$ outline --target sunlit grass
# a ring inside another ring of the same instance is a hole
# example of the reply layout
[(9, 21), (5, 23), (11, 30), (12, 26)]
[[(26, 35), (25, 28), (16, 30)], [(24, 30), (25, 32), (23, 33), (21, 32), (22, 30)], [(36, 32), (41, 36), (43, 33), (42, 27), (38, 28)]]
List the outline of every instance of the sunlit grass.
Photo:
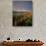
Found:
[(20, 12), (19, 16), (18, 14), (17, 16), (18, 13), (17, 12), (13, 12), (13, 26), (32, 26), (32, 13), (30, 12)]

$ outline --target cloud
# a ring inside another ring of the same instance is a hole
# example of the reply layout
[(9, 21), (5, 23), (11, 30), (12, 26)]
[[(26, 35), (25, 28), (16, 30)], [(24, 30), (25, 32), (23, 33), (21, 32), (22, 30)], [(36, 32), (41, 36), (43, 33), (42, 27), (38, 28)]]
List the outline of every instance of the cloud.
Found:
[(32, 2), (30, 1), (25, 1), (27, 2), (21, 1), (14, 1), (13, 4), (13, 10), (21, 11), (30, 10), (28, 11), (32, 10)]

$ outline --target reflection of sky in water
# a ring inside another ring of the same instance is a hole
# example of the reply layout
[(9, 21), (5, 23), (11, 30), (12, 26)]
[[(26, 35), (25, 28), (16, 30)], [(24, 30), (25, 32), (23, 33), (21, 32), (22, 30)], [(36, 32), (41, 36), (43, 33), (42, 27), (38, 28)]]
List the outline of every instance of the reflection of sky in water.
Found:
[(32, 10), (32, 1), (13, 1), (13, 10), (20, 11), (27, 11), (28, 9), (28, 11)]

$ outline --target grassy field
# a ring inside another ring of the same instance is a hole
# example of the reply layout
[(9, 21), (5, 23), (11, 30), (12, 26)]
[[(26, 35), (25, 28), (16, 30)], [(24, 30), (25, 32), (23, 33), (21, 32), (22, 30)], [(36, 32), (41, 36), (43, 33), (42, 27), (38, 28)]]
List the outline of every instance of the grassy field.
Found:
[(19, 12), (13, 11), (13, 26), (32, 26), (32, 12)]

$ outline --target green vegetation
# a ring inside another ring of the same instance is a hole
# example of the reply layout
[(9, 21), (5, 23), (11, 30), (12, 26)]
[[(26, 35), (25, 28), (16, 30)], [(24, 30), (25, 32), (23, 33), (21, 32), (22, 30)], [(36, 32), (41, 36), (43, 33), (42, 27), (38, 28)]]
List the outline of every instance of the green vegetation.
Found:
[[(23, 14), (24, 12), (20, 12), (20, 14), (19, 15), (15, 15), (18, 14), (18, 12), (13, 12), (13, 26), (32, 26), (32, 14), (28, 14), (27, 12), (26, 14)], [(21, 13), (22, 13), (22, 14)], [(27, 14), (28, 14), (28, 15)], [(16, 24), (15, 23), (16, 23)]]

